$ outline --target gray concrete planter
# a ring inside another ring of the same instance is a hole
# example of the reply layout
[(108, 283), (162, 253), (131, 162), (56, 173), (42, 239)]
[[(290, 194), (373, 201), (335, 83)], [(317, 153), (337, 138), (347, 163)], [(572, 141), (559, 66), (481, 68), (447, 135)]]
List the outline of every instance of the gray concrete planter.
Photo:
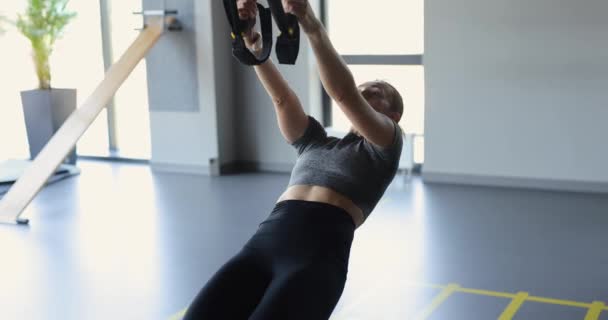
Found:
[[(31, 159), (34, 159), (67, 118), (76, 108), (76, 89), (51, 89), (49, 90), (36, 90), (22, 91), (21, 96), (28, 139)], [(76, 164), (76, 151), (74, 147), (64, 162), (71, 164)]]

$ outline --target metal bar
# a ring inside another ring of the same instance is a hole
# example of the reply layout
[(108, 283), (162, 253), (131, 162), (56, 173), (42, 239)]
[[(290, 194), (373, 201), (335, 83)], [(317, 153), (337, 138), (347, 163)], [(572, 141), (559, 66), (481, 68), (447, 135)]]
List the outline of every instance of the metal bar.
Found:
[[(333, 119), (333, 111), (331, 105), (331, 99), (320, 81), (319, 80), (319, 85), (321, 88), (321, 97), (322, 119), (322, 123), (324, 127), (331, 127), (333, 124), (332, 117)], [(327, 0), (319, 0), (319, 18), (323, 25), (327, 25)]]
[[(113, 54), (111, 19), (110, 21), (111, 13), (111, 7), (110, 0), (100, 0), (100, 15), (101, 25), (102, 45), (104, 66), (104, 70), (107, 72), (112, 65), (114, 59)], [(106, 107), (107, 113), (108, 139), (110, 152), (118, 150), (118, 141), (116, 124), (115, 99), (113, 96)]]
[(136, 164), (149, 165), (150, 161), (146, 159), (130, 158), (123, 157), (110, 155), (109, 157), (105, 156), (93, 156), (82, 155), (78, 156), (79, 161), (80, 160), (96, 161), (100, 162), (115, 163), (121, 163)]
[(423, 65), (423, 55), (417, 55), (341, 55), (347, 64), (352, 65)]
[(133, 12), (133, 14), (147, 16), (160, 16), (175, 15), (179, 14), (177, 10), (143, 10), (145, 11), (141, 11)]

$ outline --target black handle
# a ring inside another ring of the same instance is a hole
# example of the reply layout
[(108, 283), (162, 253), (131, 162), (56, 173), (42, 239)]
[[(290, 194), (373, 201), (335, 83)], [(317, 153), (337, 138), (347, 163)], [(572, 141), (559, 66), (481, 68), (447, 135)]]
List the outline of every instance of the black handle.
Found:
[(261, 56), (259, 58), (252, 54), (246, 46), (243, 37), (243, 32), (248, 32), (255, 22), (255, 19), (241, 20), (238, 15), (237, 0), (223, 0), (225, 11), (232, 30), (231, 34), (233, 47), (232, 52), (233, 56), (246, 65), (259, 65), (266, 61), (270, 56), (272, 45), (272, 18), (270, 10), (258, 3), (257, 4), (260, 20), (263, 44)]

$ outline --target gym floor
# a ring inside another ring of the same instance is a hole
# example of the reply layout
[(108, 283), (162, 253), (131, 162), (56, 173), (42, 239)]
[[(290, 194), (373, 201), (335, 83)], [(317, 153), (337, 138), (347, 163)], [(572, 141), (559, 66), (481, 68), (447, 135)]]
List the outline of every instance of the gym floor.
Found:
[[(424, 184), (417, 176), (408, 182), (399, 174), (387, 191), (384, 198), (364, 226), (357, 230), (351, 256), (348, 283), (332, 319), (431, 319), (466, 320), (508, 318), (509, 313), (516, 319), (608, 319), (608, 310), (599, 301), (608, 301), (608, 198), (602, 195), (511, 189)], [(82, 175), (50, 185), (41, 192), (25, 214), (31, 219), (30, 227), (0, 226), (0, 319), (168, 319), (185, 308), (207, 279), (238, 250), (255, 231), (258, 223), (267, 216), (289, 179), (289, 175), (261, 173), (214, 177), (153, 173), (144, 165), (81, 161)], [(520, 300), (527, 295), (536, 299)]]

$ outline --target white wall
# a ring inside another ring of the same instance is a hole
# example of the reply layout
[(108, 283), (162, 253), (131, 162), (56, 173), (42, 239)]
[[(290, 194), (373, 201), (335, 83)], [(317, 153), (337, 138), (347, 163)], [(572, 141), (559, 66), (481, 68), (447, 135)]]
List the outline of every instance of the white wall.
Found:
[[(166, 34), (148, 57), (148, 71), (150, 88), (158, 88), (150, 95), (152, 142), (152, 167), (158, 170), (192, 173), (206, 173), (217, 174), (221, 166), (251, 167), (269, 171), (289, 172), (295, 162), (295, 152), (285, 141), (280, 133), (271, 101), (256, 76), (253, 68), (244, 66), (231, 56), (230, 32), (221, 1), (172, 0), (168, 7), (193, 7), (193, 13), (186, 11), (179, 14), (193, 15), (193, 22), (187, 19), (185, 34), (191, 34), (190, 40), (195, 46), (196, 53), (191, 59), (167, 60), (168, 56), (190, 56), (176, 54), (172, 51), (188, 50), (189, 43), (177, 44), (174, 39), (185, 35)], [(320, 119), (320, 85), (307, 41), (303, 35), (297, 65), (278, 67), (299, 96), (307, 112)], [(167, 98), (189, 88), (193, 82), (198, 89), (193, 108), (184, 105), (183, 99), (176, 100), (176, 105), (169, 105)], [(168, 81), (163, 75), (175, 69), (186, 70), (181, 81)], [(279, 33), (275, 25), (274, 36), (275, 40)], [(151, 2), (148, 9), (152, 9), (153, 0), (145, 0)], [(313, 0), (312, 4), (318, 6), (318, 0)], [(277, 60), (273, 47), (273, 60)], [(155, 103), (163, 104), (155, 107)]]
[[(267, 169), (275, 168), (279, 171), (288, 171), (295, 162), (296, 156), (292, 148), (284, 139), (280, 132), (272, 102), (256, 76), (254, 71), (251, 67), (238, 66), (236, 74), (240, 84), (236, 107), (238, 115), (238, 157), (240, 161), (251, 163), (263, 166)], [(282, 73), (299, 97), (306, 112), (310, 113), (311, 102), (308, 94), (309, 82), (305, 76), (307, 67), (305, 61), (307, 54), (306, 48), (301, 48), (297, 66), (278, 66)]]
[[(227, 97), (217, 93), (225, 89), (221, 85), (231, 76), (230, 65), (222, 65), (222, 50), (214, 33), (216, 27), (213, 22), (222, 17), (221, 7), (214, 1), (174, 0), (167, 7), (180, 9), (179, 17), (184, 24), (184, 30), (178, 33), (166, 33), (147, 58), (149, 90), (155, 90), (149, 93), (151, 110), (150, 114), (151, 122), (152, 153), (151, 162), (153, 168), (158, 170), (208, 174), (217, 174), (219, 166), (220, 138), (218, 131), (218, 105), (223, 105), (217, 102)], [(156, 9), (157, 1), (151, 1), (145, 9)], [(165, 75), (180, 70), (179, 77), (165, 77)], [(186, 50), (192, 50), (193, 54), (177, 54)], [(183, 59), (169, 59), (173, 56), (179, 56)], [(175, 96), (181, 96), (181, 99), (171, 99)], [(185, 101), (182, 97), (193, 97)], [(155, 107), (156, 102), (164, 105)], [(229, 108), (233, 102), (227, 101)], [(159, 82), (156, 86), (149, 83)], [(193, 90), (197, 93), (186, 92)], [(176, 39), (183, 39), (179, 43)], [(185, 102), (191, 105), (184, 106)]]
[(425, 50), (426, 86), (425, 145), (426, 153), (424, 169), (425, 176), (431, 180), (455, 182), (475, 182), (501, 184), (500, 179), (505, 177), (511, 185), (525, 185), (531, 181), (549, 181), (536, 186), (551, 187), (550, 181), (566, 182), (558, 187), (568, 189), (568, 182), (608, 183), (608, 123), (608, 0), (461, 0), (427, 0), (425, 11)]
[[(270, 171), (289, 172), (295, 163), (296, 155), (293, 149), (284, 139), (279, 130), (274, 109), (271, 100), (262, 86), (254, 72), (253, 68), (241, 65), (233, 59), (235, 67), (235, 79), (238, 79), (239, 87), (236, 99), (237, 130), (238, 151), (237, 156), (240, 162), (251, 164), (256, 168)], [(280, 65), (277, 60), (274, 47), (271, 58), (298, 96), (306, 112), (321, 121), (321, 107), (320, 84), (314, 61), (314, 57), (305, 35), (302, 33), (299, 53), (296, 65)], [(318, 1), (310, 1), (318, 14)], [(275, 41), (279, 33), (275, 26), (273, 36)], [(259, 1), (265, 5), (266, 1)]]
[[(234, 66), (231, 51), (230, 27), (224, 13), (223, 1), (210, 1), (212, 4), (212, 9), (214, 13), (212, 17), (213, 50), (214, 54), (213, 61), (215, 68), (214, 76), (215, 96), (215, 103), (217, 116), (218, 136), (219, 166), (229, 164), (237, 161), (236, 152), (236, 132), (235, 97), (237, 94), (237, 84), (234, 75)], [(209, 48), (202, 48), (200, 54), (205, 55)]]

